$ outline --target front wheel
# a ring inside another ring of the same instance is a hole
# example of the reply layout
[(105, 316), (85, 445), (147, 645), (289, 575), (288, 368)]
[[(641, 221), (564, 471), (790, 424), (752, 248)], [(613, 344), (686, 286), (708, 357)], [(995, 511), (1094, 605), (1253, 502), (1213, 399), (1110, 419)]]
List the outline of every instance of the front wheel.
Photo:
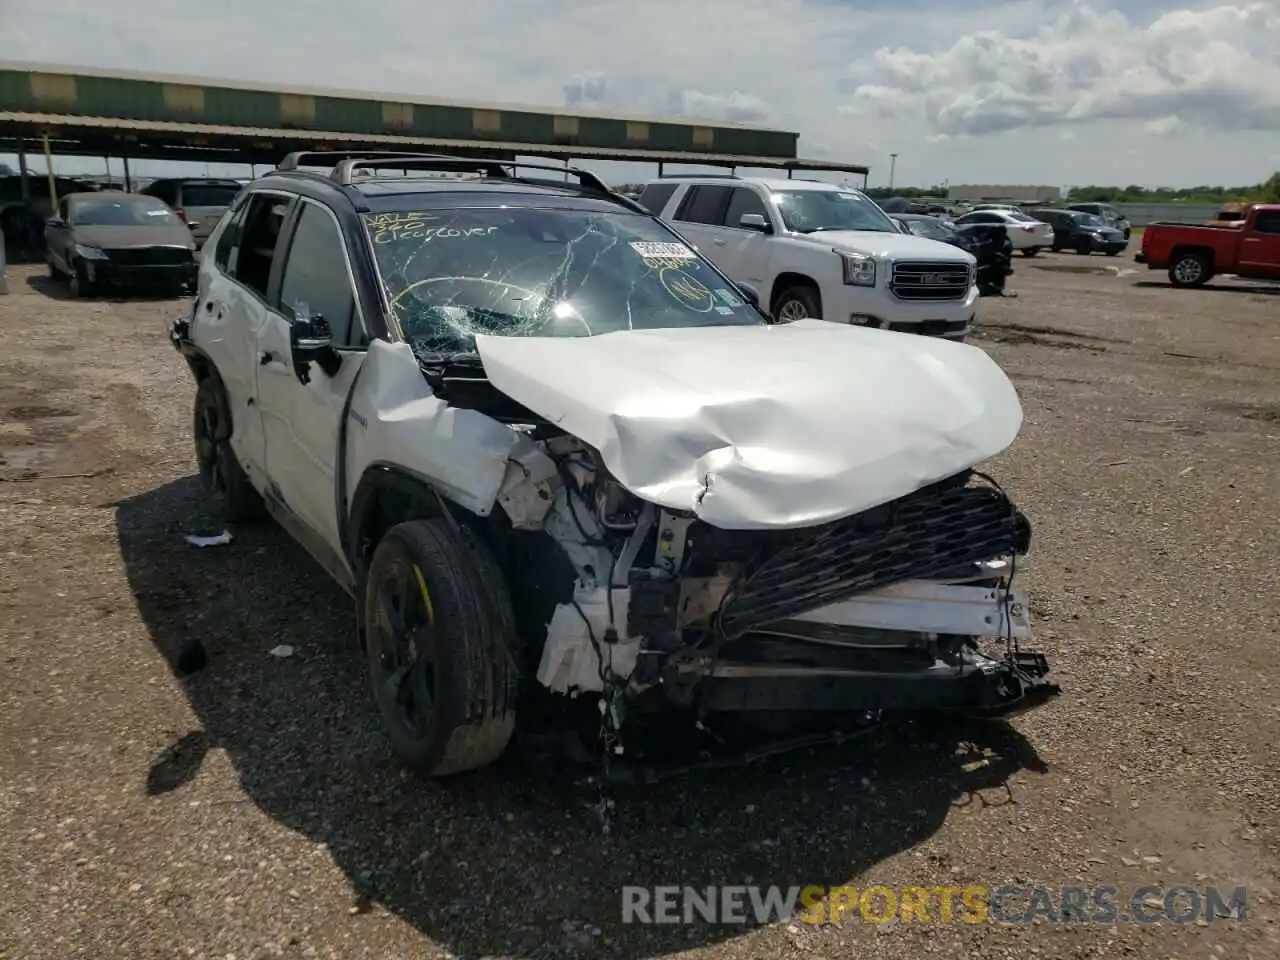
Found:
[(482, 767), (496, 760), (506, 748), (514, 731), (519, 672), (515, 656), (515, 620), (507, 587), (499, 567), (482, 543), (444, 517), (405, 521), (391, 528), (376, 546), (364, 583), (363, 614), (366, 659), (373, 696), (394, 751), (412, 770), (427, 776), (440, 777)]
[(1040, 253), (1041, 249), (1040, 247), (1030, 247), (1023, 250), (1022, 252), (1025, 257), (1031, 258), (1036, 256)]
[(89, 279), (83, 263), (72, 262), (70, 266), (70, 271), (68, 277), (68, 287), (71, 297), (78, 299), (92, 296), (93, 290), (93, 284)]
[(773, 306), (773, 315), (778, 323), (787, 323), (808, 318), (820, 319), (822, 314), (819, 291), (815, 288), (807, 285), (797, 285), (784, 290), (776, 299)]
[(1205, 255), (1200, 253), (1189, 252), (1179, 254), (1173, 259), (1168, 268), (1168, 274), (1171, 284), (1176, 287), (1197, 287), (1205, 285), (1213, 275), (1211, 263)]

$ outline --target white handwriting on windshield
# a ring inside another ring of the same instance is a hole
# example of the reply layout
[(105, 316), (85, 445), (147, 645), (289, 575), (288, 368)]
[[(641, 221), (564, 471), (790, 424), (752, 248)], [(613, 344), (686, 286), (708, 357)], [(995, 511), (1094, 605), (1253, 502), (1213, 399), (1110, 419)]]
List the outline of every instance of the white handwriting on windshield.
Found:
[(383, 245), (405, 240), (417, 240), (425, 242), (441, 239), (465, 239), (488, 236), (500, 229), (496, 226), (463, 228), (435, 225), (439, 218), (418, 214), (382, 214), (371, 218), (371, 233), (374, 244)]

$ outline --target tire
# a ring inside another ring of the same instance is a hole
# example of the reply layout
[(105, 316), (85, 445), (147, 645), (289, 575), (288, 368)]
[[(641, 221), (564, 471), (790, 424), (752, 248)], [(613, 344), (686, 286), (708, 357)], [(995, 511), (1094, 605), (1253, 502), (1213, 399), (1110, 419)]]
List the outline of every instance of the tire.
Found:
[(267, 512), (262, 497), (249, 481), (229, 442), (233, 427), (221, 381), (212, 375), (202, 380), (197, 387), (193, 412), (193, 439), (202, 488), (217, 504), (222, 517), (229, 522), (250, 522), (265, 519)]
[(1106, 251), (1106, 256), (1113, 257), (1118, 256), (1121, 251), (1117, 250), (1110, 250)]
[(391, 528), (378, 543), (365, 576), (362, 600), (366, 663), (373, 697), (395, 754), (411, 769), (426, 777), (442, 777), (482, 767), (497, 760), (512, 739), (519, 686), (515, 622), (507, 586), (498, 566), (485, 547), (466, 530), (455, 528), (447, 517), (405, 521)]
[(1093, 253), (1092, 245), (1086, 241), (1081, 241), (1076, 246), (1076, 253), (1085, 256), (1089, 256)]
[(47, 262), (49, 278), (56, 281), (61, 279), (62, 275), (53, 262), (50, 260)]
[(805, 284), (796, 284), (782, 291), (775, 299), (771, 311), (777, 323), (785, 323), (806, 318), (821, 319), (821, 302), (818, 288)]
[(1041, 248), (1037, 247), (1030, 247), (1025, 249), (1022, 251), (1023, 257), (1032, 258), (1036, 256), (1040, 253)]
[(89, 281), (82, 264), (73, 261), (70, 265), (70, 271), (67, 278), (69, 292), (72, 298), (79, 299), (91, 297), (93, 293), (93, 284)]
[(1200, 287), (1207, 283), (1213, 275), (1212, 266), (1208, 257), (1201, 253), (1187, 252), (1176, 255), (1168, 266), (1168, 276), (1171, 284), (1176, 287)]

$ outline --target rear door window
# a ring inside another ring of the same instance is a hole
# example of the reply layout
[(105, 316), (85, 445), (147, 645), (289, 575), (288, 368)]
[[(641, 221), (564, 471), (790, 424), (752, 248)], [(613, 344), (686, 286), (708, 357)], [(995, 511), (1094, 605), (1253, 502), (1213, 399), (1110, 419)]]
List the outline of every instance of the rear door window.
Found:
[(724, 224), (724, 216), (730, 198), (731, 188), (726, 186), (696, 185), (690, 188), (675, 215), (676, 220), (695, 224), (720, 225)]

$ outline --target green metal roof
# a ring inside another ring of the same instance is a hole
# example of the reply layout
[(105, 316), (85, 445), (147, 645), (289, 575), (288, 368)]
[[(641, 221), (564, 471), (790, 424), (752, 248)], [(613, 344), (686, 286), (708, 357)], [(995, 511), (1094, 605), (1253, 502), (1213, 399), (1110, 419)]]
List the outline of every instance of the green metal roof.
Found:
[(333, 142), (368, 147), (388, 145), (549, 153), (577, 158), (733, 164), (795, 160), (798, 134), (735, 124), (606, 115), (568, 109), (548, 111), (526, 106), (457, 103), (406, 96), (268, 86), (244, 82), (0, 61), (0, 149), (14, 149), (18, 138), (49, 134), (61, 154), (80, 150), (187, 160), (174, 151), (194, 150), (199, 158), (220, 159), (200, 150), (261, 152), (267, 163), (294, 149), (307, 149)]

